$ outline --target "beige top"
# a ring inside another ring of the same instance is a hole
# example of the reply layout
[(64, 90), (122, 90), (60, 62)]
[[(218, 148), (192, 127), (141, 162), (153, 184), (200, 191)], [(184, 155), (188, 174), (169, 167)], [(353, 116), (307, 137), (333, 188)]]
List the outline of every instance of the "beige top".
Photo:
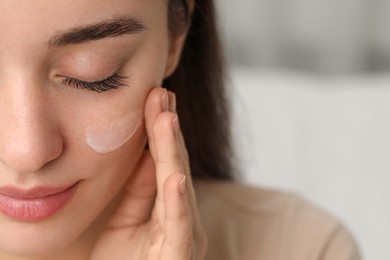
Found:
[(209, 246), (206, 260), (356, 260), (361, 259), (355, 243), (346, 229), (335, 219), (323, 211), (310, 204), (298, 196), (290, 193), (256, 188), (233, 182), (206, 182), (196, 181), (194, 184), (197, 195), (198, 209), (209, 240)]

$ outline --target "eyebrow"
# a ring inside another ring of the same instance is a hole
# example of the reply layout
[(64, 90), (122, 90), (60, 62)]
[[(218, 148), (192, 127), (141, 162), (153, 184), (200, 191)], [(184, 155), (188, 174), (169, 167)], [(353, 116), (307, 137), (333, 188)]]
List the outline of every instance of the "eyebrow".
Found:
[(66, 45), (75, 44), (80, 44), (89, 41), (99, 40), (101, 39), (121, 36), (127, 34), (135, 34), (143, 31), (147, 29), (145, 25), (139, 20), (131, 18), (116, 18), (102, 21), (97, 23), (81, 27), (73, 28), (67, 31), (58, 33), (51, 38), (47, 43), (47, 46), (50, 48), (61, 47)]

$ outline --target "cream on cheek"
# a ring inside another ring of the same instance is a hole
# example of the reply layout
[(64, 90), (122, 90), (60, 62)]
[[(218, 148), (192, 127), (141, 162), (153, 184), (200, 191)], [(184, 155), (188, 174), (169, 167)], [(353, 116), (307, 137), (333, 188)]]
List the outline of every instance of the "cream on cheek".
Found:
[(119, 118), (110, 121), (98, 122), (87, 126), (86, 131), (86, 142), (95, 152), (100, 153), (106, 153), (111, 152), (119, 148), (129, 141), (133, 137), (137, 130), (141, 126), (142, 120), (142, 109), (137, 111), (133, 111), (130, 113)]

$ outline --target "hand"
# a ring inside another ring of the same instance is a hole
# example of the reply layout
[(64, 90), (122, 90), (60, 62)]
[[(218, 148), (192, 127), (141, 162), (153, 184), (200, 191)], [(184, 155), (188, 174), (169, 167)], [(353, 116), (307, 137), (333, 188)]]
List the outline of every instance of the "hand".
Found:
[(176, 102), (175, 95), (161, 88), (155, 88), (150, 93), (145, 104), (145, 121), (150, 150), (145, 150), (136, 171), (131, 175), (124, 188), (124, 194), (118, 206), (113, 213), (106, 227), (99, 238), (92, 253), (92, 260), (203, 260), (205, 255), (207, 246), (207, 239), (198, 214), (190, 171), (188, 155), (180, 129), (176, 111)]

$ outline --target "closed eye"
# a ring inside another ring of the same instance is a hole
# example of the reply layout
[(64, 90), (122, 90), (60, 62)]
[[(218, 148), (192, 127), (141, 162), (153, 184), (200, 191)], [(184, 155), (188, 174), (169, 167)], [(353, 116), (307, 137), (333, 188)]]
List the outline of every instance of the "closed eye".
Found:
[(128, 78), (115, 73), (117, 74), (115, 74), (103, 80), (94, 82), (89, 82), (67, 77), (62, 81), (63, 86), (69, 86), (78, 89), (86, 89), (92, 91), (98, 92), (99, 93), (115, 89), (117, 89), (124, 86), (128, 86), (126, 82), (124, 81)]

